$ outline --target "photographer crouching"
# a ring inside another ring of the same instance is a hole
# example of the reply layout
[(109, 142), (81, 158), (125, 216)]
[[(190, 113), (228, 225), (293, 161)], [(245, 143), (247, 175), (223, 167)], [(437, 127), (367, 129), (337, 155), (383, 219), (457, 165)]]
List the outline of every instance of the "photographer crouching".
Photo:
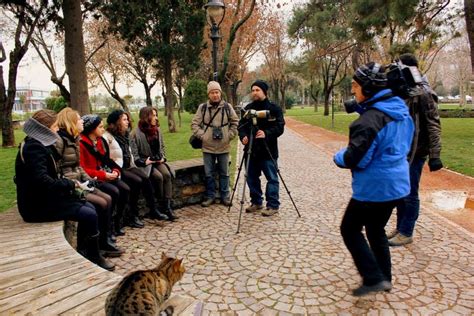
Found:
[[(393, 210), (410, 191), (409, 165), (406, 158), (409, 152), (414, 130), (414, 125), (407, 107), (402, 99), (396, 96), (389, 89), (384, 67), (372, 62), (358, 68), (353, 76), (351, 92), (355, 95), (355, 102), (344, 103), (348, 112), (357, 111), (361, 116), (350, 125), (349, 145), (334, 155), (334, 162), (338, 167), (351, 169), (352, 175), (352, 187), (353, 193), (342, 220), (340, 229), (345, 244), (352, 256), (358, 271), (362, 277), (362, 285), (352, 291), (354, 296), (360, 296), (379, 291), (390, 291), (392, 287), (391, 263), (390, 252), (385, 227)], [(367, 240), (362, 233), (364, 226)]]
[[(253, 133), (254, 139), (247, 171), (247, 183), (250, 191), (251, 205), (245, 209), (247, 213), (253, 213), (261, 211), (262, 216), (270, 216), (278, 214), (280, 204), (279, 197), (279, 186), (278, 169), (276, 164), (278, 157), (278, 145), (277, 138), (283, 134), (285, 122), (281, 108), (277, 105), (269, 101), (267, 97), (268, 86), (265, 81), (258, 80), (251, 85), (251, 96), (253, 101), (245, 107), (246, 115), (244, 114), (239, 123), (239, 134), (242, 144), (246, 145), (245, 150), (247, 153), (251, 133)], [(265, 195), (267, 209), (263, 210), (263, 202), (260, 178), (262, 171), (267, 179)]]

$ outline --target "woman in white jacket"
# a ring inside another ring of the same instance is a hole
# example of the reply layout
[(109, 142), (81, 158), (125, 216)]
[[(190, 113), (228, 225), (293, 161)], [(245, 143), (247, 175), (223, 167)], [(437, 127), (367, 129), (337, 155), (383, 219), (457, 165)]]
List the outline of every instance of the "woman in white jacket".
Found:
[(149, 208), (149, 217), (153, 219), (164, 220), (169, 218), (165, 215), (160, 213), (156, 206), (154, 195), (153, 186), (148, 176), (140, 169), (136, 167), (130, 146), (129, 132), (131, 123), (129, 114), (121, 110), (115, 110), (109, 114), (107, 121), (108, 126), (106, 132), (103, 136), (106, 140), (109, 146), (110, 158), (116, 162), (122, 169), (121, 179), (131, 187), (129, 204), (131, 209), (129, 214), (133, 214), (128, 221), (128, 226), (135, 227), (143, 226), (143, 222), (139, 218), (138, 204), (139, 194), (141, 190)]

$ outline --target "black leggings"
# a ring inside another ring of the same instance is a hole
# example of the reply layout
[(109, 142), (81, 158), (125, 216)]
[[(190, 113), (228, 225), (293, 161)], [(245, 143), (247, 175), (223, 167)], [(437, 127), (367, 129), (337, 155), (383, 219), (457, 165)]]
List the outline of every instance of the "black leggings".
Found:
[(112, 209), (116, 210), (115, 214), (115, 218), (122, 222), (124, 215), (124, 211), (129, 199), (130, 188), (124, 181), (120, 180), (115, 180), (111, 182), (101, 182), (98, 187), (102, 191), (111, 196), (112, 200)]
[(138, 202), (140, 190), (142, 190), (145, 200), (147, 204), (150, 209), (154, 209), (155, 207), (154, 193), (153, 186), (151, 181), (142, 170), (134, 167), (130, 167), (132, 168), (122, 170), (122, 180), (128, 184), (130, 188), (130, 199), (129, 204), (132, 211), (133, 215), (138, 216)]
[(86, 194), (86, 200), (95, 206), (98, 215), (99, 229), (102, 236), (108, 236), (110, 232), (112, 217), (112, 197), (104, 192), (103, 192), (96, 188), (93, 192)]
[[(373, 285), (384, 280), (391, 281), (391, 260), (388, 242), (384, 229), (391, 215), (393, 209), (400, 202), (397, 200), (382, 202), (364, 202), (353, 199), (351, 199), (348, 205), (341, 223), (341, 234), (345, 244), (352, 256), (356, 266), (363, 279), (363, 285)], [(364, 226), (368, 242), (361, 231)]]
[(98, 216), (95, 208), (90, 202), (85, 202), (81, 206), (73, 208), (68, 208), (60, 210), (54, 218), (50, 218), (51, 221), (58, 220), (69, 220), (78, 222), (78, 232), (81, 231), (84, 237), (91, 237), (99, 235), (98, 222)]

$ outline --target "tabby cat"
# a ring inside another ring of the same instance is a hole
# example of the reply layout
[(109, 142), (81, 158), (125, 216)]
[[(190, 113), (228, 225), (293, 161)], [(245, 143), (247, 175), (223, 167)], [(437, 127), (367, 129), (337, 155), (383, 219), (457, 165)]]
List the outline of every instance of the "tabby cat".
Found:
[(141, 270), (132, 272), (123, 278), (121, 282), (112, 289), (106, 300), (105, 307), (106, 315), (161, 315), (164, 313), (171, 316), (173, 312), (173, 306), (166, 307), (164, 303), (170, 296), (173, 285), (182, 278), (185, 270), (182, 260), (168, 257), (162, 252), (161, 262), (155, 269), (149, 270)]

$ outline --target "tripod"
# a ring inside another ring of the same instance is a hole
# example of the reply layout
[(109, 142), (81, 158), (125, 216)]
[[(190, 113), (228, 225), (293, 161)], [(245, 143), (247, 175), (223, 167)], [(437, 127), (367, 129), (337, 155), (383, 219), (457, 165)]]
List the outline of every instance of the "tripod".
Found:
[[(228, 208), (228, 213), (230, 211), (235, 194), (244, 161), (246, 162), (246, 168), (244, 176), (244, 185), (242, 190), (242, 194), (240, 202), (240, 208), (238, 224), (237, 230), (236, 234), (240, 233), (240, 229), (245, 197), (247, 178), (248, 180), (248, 173), (252, 150), (253, 146), (254, 136), (255, 129), (257, 125), (256, 117), (252, 117), (252, 124), (250, 129), (250, 133), (247, 153), (243, 155), (238, 169), (238, 172), (233, 189), (229, 207)], [(301, 217), (301, 215), (282, 176), (279, 168), (277, 163), (271, 154), (268, 144), (264, 141), (267, 152), (271, 160), (277, 171), (277, 173), (282, 182), (287, 193), (299, 217)], [(245, 123), (247, 124), (251, 122)]]

